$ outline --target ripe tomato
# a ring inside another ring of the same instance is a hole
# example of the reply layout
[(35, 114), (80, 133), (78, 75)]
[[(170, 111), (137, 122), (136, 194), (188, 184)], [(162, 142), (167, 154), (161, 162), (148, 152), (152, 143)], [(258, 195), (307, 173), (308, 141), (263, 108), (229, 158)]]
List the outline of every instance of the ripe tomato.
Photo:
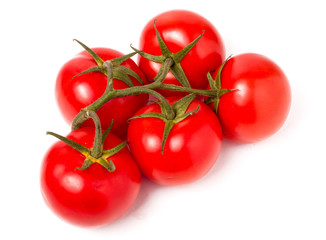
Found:
[[(66, 121), (71, 124), (75, 116), (79, 113), (81, 109), (91, 104), (103, 94), (107, 85), (107, 78), (102, 72), (93, 72), (73, 77), (89, 68), (97, 66), (96, 62), (87, 51), (83, 51), (63, 65), (57, 77), (56, 84), (56, 99), (60, 109)], [(103, 129), (108, 128), (113, 118), (114, 122), (112, 132), (121, 138), (125, 138), (126, 134), (127, 124), (128, 119), (133, 116), (136, 111), (147, 103), (148, 96), (144, 94), (136, 96), (128, 96), (110, 100), (100, 108), (97, 112), (102, 124)], [(106, 48), (95, 48), (91, 49), (100, 56), (104, 61), (123, 56), (123, 54), (114, 50)], [(146, 81), (144, 75), (132, 59), (128, 59), (123, 63), (121, 65), (129, 68), (138, 74), (142, 79), (145, 84)], [(129, 87), (124, 82), (115, 79), (112, 86), (116, 89), (121, 89)], [(84, 126), (93, 126), (92, 120), (88, 120), (82, 124)], [(135, 85), (141, 85), (135, 78), (131, 77), (130, 78)]]
[[(81, 153), (61, 141), (53, 145), (46, 154), (43, 161), (41, 169), (41, 188), (43, 197), (50, 208), (61, 218), (73, 224), (81, 226), (98, 226), (110, 223), (120, 217), (128, 210), (135, 200), (138, 194), (140, 187), (141, 177), (140, 172), (135, 162), (131, 156), (127, 148), (124, 148), (110, 158), (117, 169), (111, 173), (99, 164), (95, 163), (91, 165), (88, 169), (80, 170), (75, 168), (81, 167), (85, 158)], [(71, 132), (67, 137), (72, 140), (89, 148), (93, 146), (94, 133), (95, 129), (86, 127)], [(119, 138), (110, 133), (104, 143), (104, 149), (111, 149), (122, 142)]]
[[(174, 185), (185, 184), (193, 182), (204, 176), (211, 168), (217, 159), (221, 148), (222, 138), (222, 131), (218, 120), (215, 114), (209, 107), (195, 98), (188, 107), (187, 112), (193, 111), (200, 105), (198, 112), (175, 124), (169, 134), (164, 147), (163, 156), (161, 150), (163, 133), (165, 124), (164, 121), (157, 118), (148, 117), (133, 119), (130, 122), (128, 130), (128, 141), (131, 152), (144, 175), (155, 182), (162, 185)], [(137, 112), (135, 116), (149, 112), (160, 113), (162, 108), (156, 103), (144, 107)], [(179, 98), (173, 97), (166, 98), (171, 105)]]
[[(291, 92), (289, 83), (287, 78), (279, 66), (269, 59), (262, 55), (251, 53), (248, 53), (235, 56), (226, 62), (221, 74), (221, 83), (222, 89), (238, 89), (221, 96), (218, 109), (218, 114), (225, 137), (234, 141), (247, 143), (254, 142), (267, 138), (279, 130), (285, 121), (289, 112), (291, 101)], [(212, 77), (215, 79), (217, 70)]]
[[(139, 49), (147, 53), (154, 55), (162, 55), (154, 27), (154, 19), (158, 31), (169, 49), (172, 53), (176, 53), (181, 50), (205, 31), (204, 35), (181, 61), (180, 63), (189, 82), (192, 88), (201, 89), (205, 89), (208, 83), (206, 76), (207, 72), (215, 70), (221, 64), (225, 57), (224, 45), (221, 36), (213, 25), (206, 19), (194, 12), (183, 10), (175, 10), (162, 13), (150, 20), (141, 32)], [(148, 60), (139, 56), (138, 60), (139, 66), (149, 81), (152, 81), (160, 68), (160, 64)], [(177, 79), (169, 72), (163, 83), (169, 84), (180, 85)], [(179, 92), (165, 91), (159, 91), (165, 95), (175, 95)]]

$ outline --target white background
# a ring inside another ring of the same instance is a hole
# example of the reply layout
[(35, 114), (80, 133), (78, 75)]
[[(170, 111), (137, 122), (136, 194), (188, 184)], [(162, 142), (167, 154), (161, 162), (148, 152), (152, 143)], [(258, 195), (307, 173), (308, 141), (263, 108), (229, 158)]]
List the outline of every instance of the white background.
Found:
[[(326, 46), (325, 28), (326, 18), (324, 1), (224, 1), (155, 1), (46, 1), (1, 1), (0, 8), (1, 127), (0, 210), (0, 239), (7, 239), (109, 239), (260, 239), (326, 239), (326, 140), (326, 110), (325, 106), (326, 74)], [(119, 220), (109, 226), (93, 229), (84, 229), (69, 225), (56, 217), (45, 205), (40, 193), (39, 180), (39, 170), (45, 152), (57, 140), (44, 134), (48, 130), (67, 135), (70, 129), (59, 113), (54, 96), (54, 86), (57, 73), (62, 64), (83, 49), (71, 39), (77, 38), (91, 47), (111, 47), (127, 54), (131, 51), (129, 44), (137, 46), (141, 30), (148, 20), (163, 11), (176, 8), (189, 9), (203, 15), (215, 25), (222, 36), (226, 45), (227, 55), (251, 52), (264, 54), (279, 64), (290, 79), (293, 95), (293, 103), (287, 122), (277, 134), (267, 140), (254, 144), (240, 145), (225, 141), (219, 159), (208, 175), (194, 184), (178, 187), (161, 187), (144, 179), (139, 196), (131, 210)]]

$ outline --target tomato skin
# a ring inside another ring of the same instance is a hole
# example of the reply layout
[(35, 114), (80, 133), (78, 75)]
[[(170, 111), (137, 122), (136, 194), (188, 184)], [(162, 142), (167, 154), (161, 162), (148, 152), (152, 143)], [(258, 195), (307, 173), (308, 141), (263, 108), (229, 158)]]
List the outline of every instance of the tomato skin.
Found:
[[(97, 163), (92, 164), (87, 170), (75, 170), (76, 167), (81, 167), (85, 157), (80, 153), (69, 146), (62, 142), (57, 142), (49, 149), (44, 158), (41, 169), (41, 186), (42, 194), (48, 206), (61, 218), (75, 225), (84, 227), (101, 226), (112, 222), (123, 215), (130, 207), (136, 199), (140, 188), (141, 178), (140, 172), (135, 162), (126, 147), (110, 158), (116, 166), (116, 170), (111, 173)], [(95, 129), (93, 128), (83, 128), (71, 132), (67, 137), (87, 147), (92, 147)], [(104, 149), (108, 149), (114, 147), (122, 142), (119, 138), (110, 133), (104, 145)]]
[[(81, 109), (91, 104), (102, 96), (107, 86), (107, 78), (103, 73), (97, 72), (88, 73), (75, 77), (73, 77), (85, 70), (98, 65), (87, 51), (82, 51), (63, 65), (58, 74), (56, 82), (56, 99), (61, 112), (66, 121), (70, 124)], [(111, 120), (114, 119), (114, 124), (112, 130), (118, 137), (124, 139), (126, 135), (127, 123), (128, 119), (140, 108), (146, 104), (148, 99), (148, 95), (143, 94), (136, 96), (128, 96), (110, 100), (99, 109), (97, 112), (104, 130), (111, 124)], [(106, 48), (93, 48), (92, 50), (98, 54), (104, 61), (122, 56), (123, 54), (112, 49)], [(129, 59), (120, 65), (130, 68), (140, 76), (145, 83), (147, 83), (146, 78), (132, 59)], [(129, 87), (126, 84), (119, 80), (114, 80), (113, 85), (114, 89), (121, 89)], [(94, 126), (91, 119), (83, 123), (83, 126)], [(137, 80), (132, 77), (129, 77), (135, 85), (141, 85)]]
[[(188, 107), (187, 112), (194, 110), (200, 105), (199, 111), (180, 122), (174, 125), (167, 139), (164, 149), (164, 154), (161, 153), (161, 146), (164, 127), (164, 122), (156, 118), (139, 118), (131, 120), (128, 129), (128, 141), (131, 152), (138, 164), (143, 174), (156, 183), (163, 185), (178, 185), (191, 183), (201, 178), (211, 169), (218, 157), (221, 148), (222, 138), (222, 133), (220, 125), (216, 116), (207, 105), (198, 100), (194, 100)], [(160, 107), (156, 104), (151, 104), (140, 109), (134, 116), (149, 112), (161, 112)], [(169, 104), (172, 104), (179, 98), (173, 97), (168, 97)]]
[[(207, 72), (215, 70), (221, 64), (225, 57), (224, 45), (221, 36), (213, 25), (206, 19), (194, 12), (183, 10), (173, 10), (162, 13), (155, 17), (147, 23), (141, 33), (140, 40), (139, 49), (154, 55), (162, 55), (154, 27), (154, 19), (157, 28), (167, 46), (173, 54), (181, 50), (205, 31), (204, 35), (181, 61), (180, 63), (185, 73), (192, 88), (201, 89), (205, 89), (208, 83), (206, 76)], [(150, 61), (144, 58), (139, 56), (138, 61), (139, 66), (149, 81), (152, 81), (158, 72), (161, 65)], [(163, 83), (169, 84), (180, 85), (177, 79), (169, 72)], [(166, 96), (181, 95), (180, 92), (164, 91), (161, 90), (160, 92)]]
[[(218, 114), (225, 137), (233, 141), (243, 143), (250, 143), (262, 140), (272, 135), (278, 131), (284, 123), (289, 113), (291, 102), (291, 89), (287, 78), (281, 68), (272, 61), (263, 55), (252, 53), (246, 53), (232, 57), (225, 65), (222, 71), (221, 78), (221, 86), (225, 89), (238, 89), (221, 96), (218, 110)], [(215, 79), (217, 70), (212, 77)]]

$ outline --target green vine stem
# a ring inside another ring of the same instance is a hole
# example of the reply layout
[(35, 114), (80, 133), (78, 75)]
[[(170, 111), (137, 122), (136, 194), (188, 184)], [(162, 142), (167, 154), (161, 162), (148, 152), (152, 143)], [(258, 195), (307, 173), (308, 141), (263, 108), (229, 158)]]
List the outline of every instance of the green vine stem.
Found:
[(108, 80), (107, 88), (102, 96), (93, 103), (80, 111), (73, 120), (72, 125), (72, 130), (78, 129), (84, 121), (86, 121), (90, 117), (87, 113), (91, 111), (96, 111), (106, 103), (112, 99), (127, 96), (143, 94), (149, 94), (157, 98), (161, 102), (167, 119), (174, 119), (175, 114), (172, 108), (164, 97), (154, 89), (162, 89), (174, 91), (178, 91), (211, 97), (215, 97), (218, 90), (206, 90), (189, 88), (189, 87), (178, 86), (171, 84), (164, 84), (163, 82), (171, 68), (174, 64), (174, 60), (168, 56), (163, 64), (164, 64), (152, 83), (146, 85), (129, 87), (130, 88), (121, 89), (117, 90), (113, 88), (113, 76), (112, 71), (113, 69), (111, 61), (107, 61), (103, 63), (103, 68), (105, 68), (107, 74)]
[(208, 90), (196, 89), (184, 87), (179, 86), (171, 84), (164, 84), (162, 83), (158, 88), (160, 89), (176, 91), (179, 91), (188, 93), (192, 93), (197, 95), (212, 96), (216, 96), (217, 93), (216, 90)]
[(91, 152), (91, 154), (94, 158), (98, 158), (101, 157), (102, 153), (102, 132), (101, 123), (99, 118), (95, 111), (88, 109), (84, 109), (79, 113), (83, 113), (79, 115), (82, 117), (79, 121), (74, 124), (76, 124), (72, 130), (74, 130), (78, 129), (83, 122), (90, 118), (93, 119), (95, 126), (95, 134), (93, 148)]
[(103, 151), (102, 146), (102, 132), (101, 123), (99, 118), (97, 114), (93, 111), (88, 110), (87, 113), (89, 116), (89, 118), (93, 119), (95, 126), (95, 134), (93, 148), (91, 152), (91, 156), (92, 156), (95, 158), (100, 158), (102, 154)]
[(101, 125), (100, 120), (96, 113), (93, 111), (88, 110), (86, 113), (87, 117), (93, 119), (95, 126), (95, 133), (93, 146), (92, 148), (88, 148), (72, 140), (55, 133), (51, 132), (47, 132), (47, 134), (52, 135), (76, 150), (86, 157), (81, 167), (76, 167), (76, 169), (83, 170), (87, 169), (94, 163), (98, 163), (110, 172), (115, 171), (115, 166), (113, 162), (108, 158), (114, 155), (124, 148), (127, 144), (127, 142), (123, 142), (114, 147), (110, 149), (103, 150), (103, 146), (104, 142), (108, 135), (112, 127), (113, 121), (111, 123), (110, 127), (102, 133)]
[(103, 64), (103, 68), (105, 68), (107, 73), (108, 83), (107, 82), (107, 87), (106, 91), (112, 91), (113, 89), (113, 65), (111, 61), (105, 61)]

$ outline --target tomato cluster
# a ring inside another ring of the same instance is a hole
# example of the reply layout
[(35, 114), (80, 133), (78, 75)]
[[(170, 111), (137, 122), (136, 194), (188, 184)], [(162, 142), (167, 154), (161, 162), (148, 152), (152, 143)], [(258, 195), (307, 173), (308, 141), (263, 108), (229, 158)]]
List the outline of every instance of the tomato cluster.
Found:
[[(212, 23), (196, 13), (183, 10), (176, 10), (163, 13), (150, 20), (141, 33), (139, 49), (132, 46), (133, 52), (127, 55), (108, 48), (89, 48), (78, 40), (75, 40), (85, 49), (63, 65), (57, 77), (56, 86), (56, 98), (63, 116), (72, 127), (72, 131), (65, 137), (49, 132), (60, 140), (49, 149), (44, 158), (41, 170), (41, 188), (43, 197), (48, 205), (58, 216), (71, 223), (81, 226), (98, 226), (110, 223), (124, 214), (134, 202), (140, 189), (142, 174), (158, 184), (167, 186), (191, 183), (201, 178), (212, 168), (220, 153), (223, 138), (242, 143), (257, 142), (270, 136), (279, 130), (287, 118), (291, 101), (291, 93), (289, 83), (283, 71), (272, 61), (266, 57), (258, 54), (248, 53), (226, 58), (222, 38)], [(130, 58), (138, 54), (138, 65)]]

